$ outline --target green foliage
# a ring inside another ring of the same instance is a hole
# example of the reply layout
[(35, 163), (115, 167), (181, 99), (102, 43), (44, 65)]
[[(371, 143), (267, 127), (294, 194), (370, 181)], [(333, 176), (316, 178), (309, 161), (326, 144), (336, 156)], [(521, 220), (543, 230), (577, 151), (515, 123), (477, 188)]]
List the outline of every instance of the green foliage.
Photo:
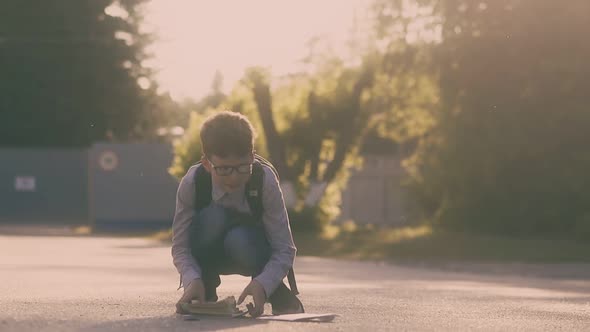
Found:
[[(151, 135), (156, 127), (155, 86), (150, 80), (151, 72), (142, 66), (142, 61), (148, 58), (143, 48), (152, 41), (150, 36), (140, 33), (139, 27), (143, 14), (141, 4), (146, 0), (121, 0), (117, 2), (122, 15), (110, 16), (104, 12), (114, 2), (110, 0), (82, 1), (71, 0), (61, 1), (27, 1), (3, 1), (0, 5), (2, 16), (0, 23), (0, 71), (2, 75), (0, 82), (0, 112), (3, 116), (0, 126), (0, 143), (7, 146), (86, 146), (97, 140), (113, 139), (124, 140), (139, 138)], [(145, 87), (139, 87), (138, 79)]]
[(322, 211), (322, 205), (318, 205), (311, 207), (305, 207), (297, 209), (288, 209), (288, 213), (292, 230), (292, 231), (297, 232), (311, 232), (316, 233), (321, 231), (325, 225), (329, 224), (331, 220), (330, 216)]
[[(395, 38), (387, 41), (385, 49), (374, 47), (361, 57), (360, 65), (352, 65), (340, 58), (327, 53), (319, 53), (313, 50), (306, 60), (310, 70), (278, 78), (273, 77), (267, 69), (258, 67), (248, 69), (243, 78), (222, 103), (224, 108), (246, 114), (253, 123), (258, 132), (257, 150), (272, 161), (281, 175), (281, 180), (294, 183), (297, 202), (289, 209), (294, 229), (318, 230), (339, 215), (340, 195), (346, 184), (351, 170), (360, 166), (362, 161), (359, 151), (368, 133), (402, 142), (412, 142), (428, 133), (435, 124), (435, 106), (439, 101), (439, 91), (436, 82), (437, 76), (432, 73), (431, 52), (432, 46), (428, 44), (410, 45), (405, 39)], [(198, 148), (189, 148), (190, 145), (198, 145), (197, 133), (200, 119), (194, 118), (187, 133), (187, 137), (177, 148), (177, 159), (172, 171), (180, 177), (193, 162), (189, 155), (198, 152)], [(317, 184), (327, 184), (319, 201), (309, 205), (310, 192)]]
[[(432, 264), (438, 262), (448, 266), (449, 261), (458, 262), (522, 262), (551, 263), (590, 262), (590, 256), (586, 255), (590, 248), (590, 244), (565, 238), (547, 239), (539, 236), (513, 237), (450, 231), (426, 226), (397, 228), (383, 227), (367, 227), (361, 228), (354, 224), (346, 223), (340, 227), (330, 226), (327, 232), (317, 233), (295, 233), (295, 238), (299, 255), (317, 255), (357, 259), (405, 261), (426, 261)], [(508, 267), (514, 273), (514, 267), (511, 263)], [(477, 266), (478, 270), (485, 266)], [(494, 265), (495, 271), (498, 266)]]
[[(371, 127), (374, 114), (365, 104), (364, 95), (372, 87), (374, 70), (369, 57), (361, 67), (349, 67), (337, 58), (322, 58), (322, 63), (317, 65), (317, 71), (297, 74), (281, 80), (272, 91), (272, 96), (265, 97), (263, 91), (270, 90), (268, 78), (268, 74), (258, 69), (253, 69), (248, 73), (246, 82), (252, 90), (267, 142), (274, 142), (274, 146), (268, 145), (269, 156), (275, 165), (284, 165), (284, 169), (278, 168), (283, 178), (296, 184), (297, 202), (291, 211), (292, 219), (302, 221), (293, 223), (297, 227), (311, 229), (319, 228), (335, 218), (339, 214), (340, 193), (346, 184), (351, 168), (357, 166), (360, 160), (358, 150), (366, 133)], [(306, 202), (314, 186), (321, 183), (327, 185), (320, 201), (311, 206)], [(272, 118), (264, 121), (268, 108), (272, 109)]]
[(208, 109), (207, 111), (200, 113), (194, 112), (190, 113), (190, 121), (183, 137), (174, 142), (174, 157), (172, 165), (169, 169), (169, 173), (179, 179), (181, 179), (186, 173), (190, 167), (200, 161), (202, 154), (202, 150), (200, 138), (200, 128), (205, 119), (215, 111), (214, 109)]
[[(294, 183), (297, 202), (290, 210), (293, 228), (300, 229), (317, 230), (335, 218), (339, 214), (340, 193), (346, 184), (351, 168), (358, 166), (361, 161), (358, 152), (364, 136), (372, 125), (373, 112), (365, 106), (364, 94), (370, 90), (373, 80), (374, 68), (368, 60), (363, 67), (346, 67), (338, 58), (333, 58), (320, 67), (318, 72), (302, 73), (282, 78), (271, 89), (269, 72), (262, 68), (250, 68), (240, 83), (236, 85), (231, 94), (223, 101), (218, 109), (230, 109), (247, 115), (259, 133), (255, 146), (257, 151), (271, 160), (279, 172), (281, 180)], [(191, 165), (195, 163), (200, 156), (199, 128), (207, 113), (197, 112), (191, 116), (191, 121), (184, 138), (175, 144), (175, 161), (169, 172), (178, 177), (183, 176)], [(319, 202), (310, 204), (306, 201), (313, 186), (320, 183), (327, 184)], [(211, 108), (208, 113), (216, 111)]]
[[(590, 138), (590, 113), (586, 102), (588, 93), (586, 80), (590, 72), (590, 45), (585, 37), (590, 31), (590, 2), (578, 0), (559, 3), (549, 0), (521, 1), (511, 0), (477, 1), (446, 0), (435, 2), (423, 1), (434, 20), (439, 19), (442, 34), (440, 42), (432, 50), (433, 73), (439, 76), (440, 106), (430, 130), (420, 138), (419, 148), (405, 163), (411, 179), (411, 190), (425, 215), (434, 216), (441, 224), (452, 228), (511, 234), (584, 232), (587, 228), (590, 176), (587, 170), (590, 166), (590, 154), (586, 146)], [(380, 1), (395, 7), (399, 1)], [(392, 25), (386, 20), (384, 26)]]

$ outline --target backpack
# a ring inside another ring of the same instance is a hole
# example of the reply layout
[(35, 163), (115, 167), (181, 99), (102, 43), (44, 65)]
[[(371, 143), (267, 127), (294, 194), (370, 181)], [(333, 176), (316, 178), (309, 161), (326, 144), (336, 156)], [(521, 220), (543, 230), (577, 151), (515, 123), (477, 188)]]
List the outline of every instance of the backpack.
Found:
[[(262, 218), (264, 211), (262, 198), (264, 178), (264, 170), (263, 166), (269, 167), (279, 180), (279, 174), (273, 165), (268, 160), (256, 154), (252, 169), (252, 174), (245, 187), (245, 195), (252, 214), (255, 220), (262, 222)], [(211, 176), (199, 161), (194, 177), (195, 189), (195, 214), (209, 205), (212, 200), (212, 181)], [(293, 267), (288, 272), (287, 277), (291, 291), (295, 295), (299, 294), (297, 287)]]

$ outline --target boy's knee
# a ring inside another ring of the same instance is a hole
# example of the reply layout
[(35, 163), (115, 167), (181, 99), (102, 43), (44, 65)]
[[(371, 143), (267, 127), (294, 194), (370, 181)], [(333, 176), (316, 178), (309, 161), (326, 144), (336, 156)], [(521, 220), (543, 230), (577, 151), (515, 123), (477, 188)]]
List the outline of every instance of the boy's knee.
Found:
[(255, 273), (257, 270), (262, 269), (268, 260), (270, 255), (270, 250), (262, 230), (249, 227), (240, 226), (234, 228), (228, 232), (224, 240), (224, 246), (226, 251), (233, 261), (243, 268), (249, 270), (250, 273)]
[(192, 239), (200, 247), (208, 247), (215, 243), (215, 242), (222, 241), (222, 236), (225, 232), (226, 222), (228, 215), (224, 208), (217, 205), (213, 204), (201, 210), (196, 217)]
[(227, 213), (225, 208), (216, 204), (212, 204), (200, 210), (198, 214), (198, 219), (205, 222), (210, 223), (220, 223), (222, 226), (227, 217)]

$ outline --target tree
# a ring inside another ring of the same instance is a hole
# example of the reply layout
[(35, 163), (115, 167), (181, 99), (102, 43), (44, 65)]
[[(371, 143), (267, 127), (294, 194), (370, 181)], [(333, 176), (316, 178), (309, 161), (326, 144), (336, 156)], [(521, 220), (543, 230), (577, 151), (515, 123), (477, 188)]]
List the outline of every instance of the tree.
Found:
[[(590, 44), (584, 36), (590, 31), (590, 3), (578, 0), (561, 3), (548, 0), (515, 0), (483, 1), (442, 0), (406, 2), (425, 6), (439, 25), (441, 41), (432, 52), (433, 67), (439, 78), (440, 102), (433, 127), (421, 140), (420, 146), (408, 163), (415, 191), (424, 211), (446, 226), (491, 232), (518, 234), (590, 231), (590, 213), (584, 203), (588, 198), (590, 179), (585, 170), (590, 166), (586, 143), (589, 139), (590, 114), (587, 110), (588, 87), (585, 81), (590, 71), (590, 65), (584, 60), (590, 56)], [(401, 1), (381, 1), (396, 9)]]
[[(297, 184), (298, 199), (292, 201), (292, 207), (316, 208), (328, 189), (343, 172), (347, 172), (355, 158), (366, 132), (370, 128), (373, 114), (370, 109), (366, 107), (364, 98), (373, 85), (375, 71), (371, 59), (367, 58), (363, 66), (359, 68), (348, 68), (338, 59), (332, 59), (323, 66), (320, 72), (298, 78), (304, 85), (287, 86), (283, 89), (304, 89), (295, 95), (303, 99), (291, 104), (287, 93), (277, 91), (276, 97), (286, 98), (273, 104), (273, 97), (270, 92), (270, 83), (259, 69), (252, 69), (246, 74), (245, 81), (251, 89), (266, 140), (270, 158), (284, 175), (283, 188), (291, 188), (292, 184)], [(290, 115), (289, 124), (279, 131), (273, 117), (284, 117)], [(296, 107), (289, 110), (289, 104)]]
[(151, 41), (150, 37), (140, 32), (139, 27), (142, 17), (142, 3), (146, 0), (121, 0), (114, 3), (110, 0), (82, 1), (70, 0), (26, 1), (3, 1), (0, 5), (0, 71), (2, 75), (0, 82), (0, 112), (3, 117), (0, 127), (0, 144), (6, 146), (86, 146), (97, 140), (111, 139), (126, 140), (152, 135), (157, 118), (150, 106), (155, 102), (155, 84), (151, 81), (150, 70), (142, 66), (142, 61), (148, 57), (143, 48)]
[[(256, 149), (271, 160), (280, 174), (282, 187), (292, 218), (303, 215), (300, 221), (293, 223), (303, 228), (316, 228), (336, 215), (339, 195), (351, 167), (358, 163), (358, 149), (366, 132), (373, 127), (373, 111), (365, 105), (367, 94), (373, 85), (374, 65), (368, 57), (362, 67), (347, 67), (339, 58), (331, 58), (328, 62), (321, 64), (319, 72), (294, 74), (280, 79), (280, 83), (275, 87), (271, 87), (271, 77), (269, 72), (259, 67), (250, 68), (228, 98), (218, 109), (228, 109), (248, 115), (260, 134), (256, 144)], [(171, 172), (178, 176), (183, 176), (189, 166), (198, 160), (200, 153), (198, 130), (205, 116), (217, 110), (211, 107), (206, 113), (194, 113), (187, 134), (176, 147), (176, 158)]]
[[(338, 213), (339, 194), (345, 185), (350, 169), (361, 165), (362, 159), (358, 152), (367, 134), (377, 132), (380, 136), (404, 142), (414, 140), (424, 134), (432, 125), (432, 109), (438, 98), (434, 77), (429, 71), (428, 53), (424, 50), (429, 45), (421, 44), (410, 44), (403, 39), (389, 40), (384, 52), (370, 34), (361, 42), (352, 42), (351, 46), (365, 45), (350, 57), (336, 56), (320, 46), (321, 40), (310, 40), (310, 54), (305, 60), (309, 70), (277, 78), (264, 68), (254, 67), (247, 70), (243, 78), (220, 107), (247, 114), (260, 133), (256, 146), (257, 150), (271, 159), (281, 175), (281, 183), (287, 204), (297, 216), (303, 215), (300, 222), (316, 220), (313, 216), (324, 215), (320, 219), (329, 220)], [(198, 151), (190, 145), (199, 142), (194, 136), (198, 131), (194, 127), (177, 148), (177, 160), (171, 170), (177, 175), (182, 176), (190, 164), (190, 154)], [(191, 126), (199, 126), (203, 118), (195, 113)]]

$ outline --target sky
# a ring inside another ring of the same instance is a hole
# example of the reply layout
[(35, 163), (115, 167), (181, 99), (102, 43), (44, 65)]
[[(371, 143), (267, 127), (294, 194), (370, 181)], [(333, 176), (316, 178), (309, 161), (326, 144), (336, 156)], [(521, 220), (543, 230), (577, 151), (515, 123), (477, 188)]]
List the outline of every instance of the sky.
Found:
[(221, 71), (224, 77), (224, 89), (226, 93), (242, 75), (245, 68), (255, 65), (269, 66), (275, 76), (295, 71), (302, 67), (297, 62), (307, 54), (306, 42), (316, 35), (330, 41), (337, 49), (343, 48), (353, 25), (356, 8), (357, 17), (365, 12), (367, 0), (217, 0), (152, 0), (146, 9), (146, 29), (157, 33), (158, 39), (148, 50), (155, 56), (147, 65), (158, 70), (156, 78), (163, 91), (169, 91), (174, 99), (192, 98), (197, 99), (207, 94), (210, 90), (211, 83), (216, 70)]

